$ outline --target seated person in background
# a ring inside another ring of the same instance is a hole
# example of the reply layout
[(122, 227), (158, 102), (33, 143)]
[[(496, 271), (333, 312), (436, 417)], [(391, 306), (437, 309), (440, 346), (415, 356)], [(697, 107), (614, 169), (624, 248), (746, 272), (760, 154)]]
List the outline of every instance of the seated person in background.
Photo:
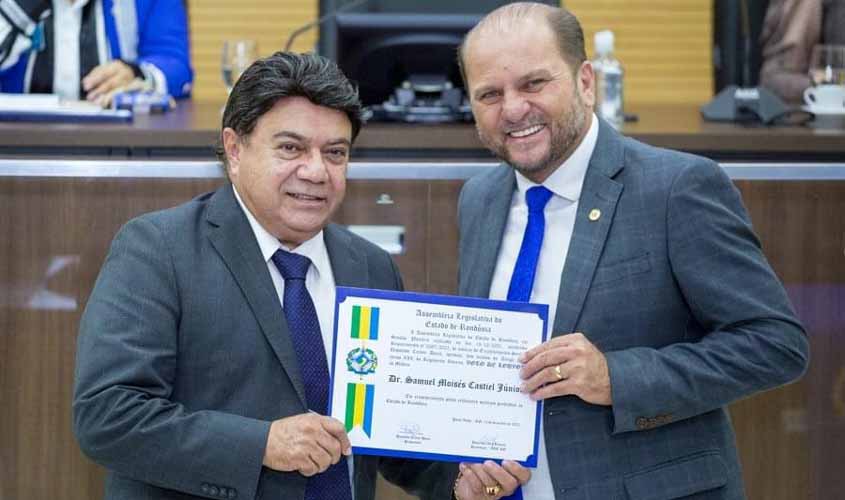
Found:
[(186, 14), (182, 0), (3, 0), (0, 4), (0, 91), (8, 93), (55, 93), (67, 99), (85, 99), (105, 105), (109, 103), (114, 92), (126, 88), (151, 90), (178, 98), (189, 96), (193, 77), (190, 61)]
[(812, 85), (808, 72), (813, 48), (817, 43), (845, 44), (845, 0), (772, 0), (767, 8), (761, 39), (763, 59), (760, 77), (761, 86), (766, 87), (788, 102), (801, 102), (804, 90)]

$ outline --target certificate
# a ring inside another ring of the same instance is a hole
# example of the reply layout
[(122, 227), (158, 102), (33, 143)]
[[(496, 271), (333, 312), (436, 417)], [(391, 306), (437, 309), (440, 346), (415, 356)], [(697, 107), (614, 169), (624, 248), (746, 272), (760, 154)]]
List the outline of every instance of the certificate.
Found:
[(330, 415), (344, 423), (355, 453), (388, 456), (450, 461), (514, 460), (528, 467), (536, 466), (541, 405), (519, 391), (519, 354), (545, 341), (548, 306), (544, 305), (437, 295), (338, 287), (336, 296), (330, 407)]

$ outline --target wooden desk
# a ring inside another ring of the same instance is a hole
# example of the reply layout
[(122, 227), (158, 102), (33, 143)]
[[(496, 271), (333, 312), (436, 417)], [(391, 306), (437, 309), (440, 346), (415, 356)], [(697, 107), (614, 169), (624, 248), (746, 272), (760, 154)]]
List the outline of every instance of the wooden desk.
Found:
[[(138, 115), (132, 124), (76, 124), (0, 123), (0, 156), (85, 156), (123, 158), (173, 158), (212, 159), (221, 119), (221, 102), (182, 101), (175, 111), (162, 115)], [(625, 123), (622, 133), (654, 145), (696, 153), (719, 160), (775, 161), (840, 161), (845, 155), (845, 128), (823, 129), (804, 126), (755, 127), (726, 123), (711, 123), (702, 121), (696, 105), (650, 105), (630, 109), (640, 118), (634, 123)], [(478, 141), (474, 127), (469, 124), (417, 125), (393, 123), (372, 123), (364, 126), (352, 156), (358, 160), (490, 160), (491, 156)]]

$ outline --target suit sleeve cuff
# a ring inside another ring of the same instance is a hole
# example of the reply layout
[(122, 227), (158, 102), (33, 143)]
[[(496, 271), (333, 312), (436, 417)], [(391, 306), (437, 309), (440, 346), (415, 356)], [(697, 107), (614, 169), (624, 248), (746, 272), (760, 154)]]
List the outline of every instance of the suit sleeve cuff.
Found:
[(142, 74), (143, 79), (149, 84), (154, 92), (161, 94), (168, 94), (168, 84), (166, 75), (156, 66), (150, 62), (141, 61), (138, 67)]
[(612, 411), (614, 419), (612, 434), (618, 434), (626, 432), (649, 430), (672, 422), (676, 417), (672, 412), (661, 410), (660, 386), (655, 375), (637, 354), (638, 349), (608, 352), (606, 358), (610, 375), (612, 399)]

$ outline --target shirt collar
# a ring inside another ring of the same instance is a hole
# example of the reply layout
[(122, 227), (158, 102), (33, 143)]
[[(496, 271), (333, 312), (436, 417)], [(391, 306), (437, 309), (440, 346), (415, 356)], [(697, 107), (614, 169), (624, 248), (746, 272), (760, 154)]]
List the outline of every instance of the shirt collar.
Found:
[(291, 250), (265, 229), (244, 204), (236, 188), (233, 183), (232, 188), (239, 205), (244, 213), (255, 236), (265, 262), (269, 262), (274, 253), (280, 248), (286, 251), (309, 257), (319, 276), (329, 276), (330, 264), (322, 230), (313, 237)]
[[(569, 158), (544, 181), (543, 185), (556, 195), (573, 202), (577, 201), (580, 197), (587, 169), (597, 141), (598, 133), (598, 118), (593, 114), (590, 127), (584, 138)], [(524, 194), (527, 189), (538, 185), (517, 171), (516, 174), (517, 188), (520, 195), (519, 199), (524, 202)]]

